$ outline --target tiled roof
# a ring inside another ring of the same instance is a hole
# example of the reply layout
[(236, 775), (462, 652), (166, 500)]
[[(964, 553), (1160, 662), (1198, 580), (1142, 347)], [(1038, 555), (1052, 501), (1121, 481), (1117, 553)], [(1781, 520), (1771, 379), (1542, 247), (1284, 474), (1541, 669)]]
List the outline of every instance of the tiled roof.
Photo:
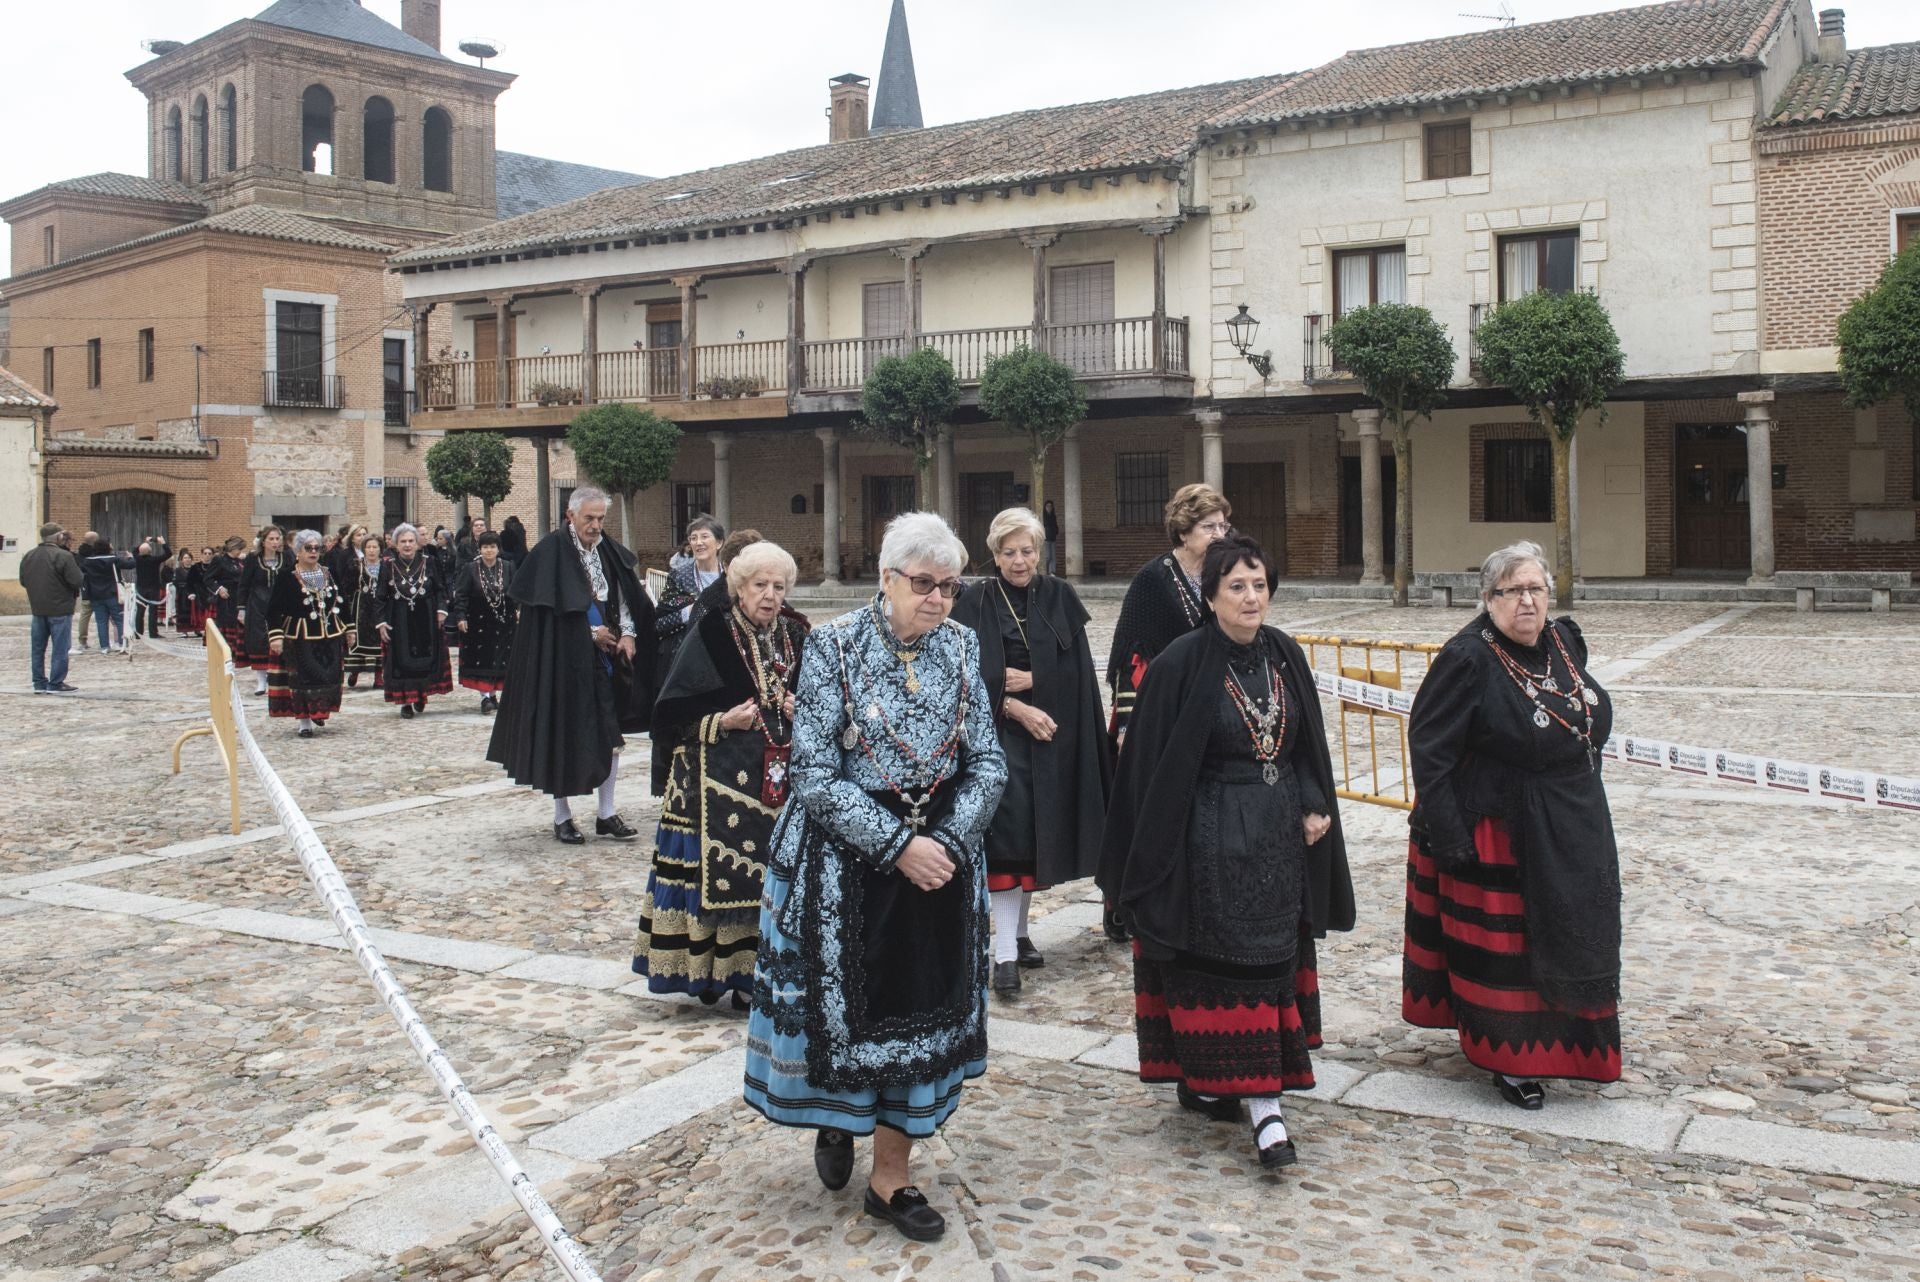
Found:
[(395, 258), (402, 265), (555, 244), (631, 236), (752, 219), (767, 219), (846, 205), (945, 191), (1001, 187), (1082, 174), (1153, 168), (1186, 162), (1203, 122), (1285, 82), (1284, 74), (1091, 103), (1034, 110), (980, 120), (812, 147), (594, 194), (579, 200), (456, 235)]
[(339, 39), (359, 44), (446, 61), (443, 53), (380, 18), (355, 0), (279, 0), (254, 17), (254, 21)]
[(66, 259), (57, 264), (21, 272), (14, 279), (21, 279), (196, 231), (214, 231), (345, 249), (389, 254), (397, 247), (362, 236), (324, 222), (267, 205), (250, 204)]
[(1902, 114), (1920, 113), (1920, 42), (1851, 50), (1837, 63), (1809, 63), (1797, 74), (1774, 107), (1769, 125), (1791, 125)]
[(504, 219), (544, 209), (606, 189), (648, 181), (647, 176), (518, 153), (495, 150), (497, 217)]
[(105, 172), (49, 183), (41, 190), (54, 190), (166, 203), (199, 205), (203, 203), (195, 189), (183, 183), (114, 172)]
[(196, 442), (116, 439), (58, 436), (46, 441), (47, 453), (58, 454), (132, 457), (165, 457), (210, 458), (211, 453), (207, 446)]
[(57, 401), (39, 391), (4, 367), (0, 365), (0, 406), (56, 409)]
[(1237, 127), (1295, 118), (1525, 90), (1550, 85), (1755, 63), (1776, 25), (1791, 8), (1792, 0), (1673, 0), (1667, 3), (1490, 30), (1452, 37), (1350, 52), (1217, 119), (1220, 127)]

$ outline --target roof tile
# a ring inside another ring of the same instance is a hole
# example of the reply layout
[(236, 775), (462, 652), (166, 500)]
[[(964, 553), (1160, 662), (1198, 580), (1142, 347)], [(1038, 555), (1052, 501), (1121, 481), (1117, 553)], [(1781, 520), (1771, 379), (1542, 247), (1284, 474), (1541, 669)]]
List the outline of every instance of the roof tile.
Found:
[(278, 0), (254, 17), (254, 21), (339, 39), (360, 44), (444, 61), (448, 60), (442, 52), (399, 29), (353, 0)]
[(57, 408), (57, 402), (2, 366), (0, 367), (0, 406), (43, 408)]
[(54, 190), (175, 204), (202, 205), (202, 201), (195, 189), (184, 183), (114, 172), (103, 173), (50, 182), (41, 190)]
[(1854, 49), (1837, 63), (1807, 63), (1786, 88), (1767, 123), (1776, 126), (1920, 113), (1920, 42)]

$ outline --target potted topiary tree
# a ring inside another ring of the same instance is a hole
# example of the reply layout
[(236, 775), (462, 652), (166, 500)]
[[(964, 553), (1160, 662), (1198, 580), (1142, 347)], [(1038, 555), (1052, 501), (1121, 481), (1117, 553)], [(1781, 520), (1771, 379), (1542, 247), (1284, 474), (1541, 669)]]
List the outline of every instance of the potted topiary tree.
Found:
[(913, 455), (922, 507), (933, 507), (929, 475), (934, 452), (958, 405), (959, 391), (952, 364), (936, 349), (921, 347), (902, 357), (887, 357), (876, 362), (863, 384), (862, 420), (854, 424), (854, 430), (909, 450)]
[(632, 496), (668, 478), (675, 458), (682, 431), (672, 422), (649, 410), (623, 403), (607, 403), (583, 411), (571, 420), (566, 439), (580, 471), (616, 498), (620, 504), (622, 540), (631, 547), (634, 535)]
[(984, 414), (1003, 423), (1009, 432), (1023, 439), (1030, 464), (1032, 483), (1029, 504), (1036, 513), (1044, 509), (1046, 458), (1049, 449), (1087, 415), (1087, 402), (1070, 367), (1047, 353), (1023, 346), (988, 361), (983, 371), (980, 388), (980, 407)]

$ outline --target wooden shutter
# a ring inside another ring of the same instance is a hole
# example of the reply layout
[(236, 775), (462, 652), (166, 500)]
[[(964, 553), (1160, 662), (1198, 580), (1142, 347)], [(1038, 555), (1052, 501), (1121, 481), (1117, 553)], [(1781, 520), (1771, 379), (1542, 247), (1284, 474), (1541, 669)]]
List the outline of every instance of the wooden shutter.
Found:
[(906, 318), (904, 302), (904, 282), (867, 283), (863, 289), (863, 336), (869, 338), (895, 338), (904, 336), (906, 331)]
[(1107, 262), (1055, 267), (1051, 269), (1049, 287), (1049, 318), (1053, 324), (1071, 324), (1114, 320), (1114, 263)]
[(1440, 179), (1468, 176), (1472, 173), (1470, 124), (1464, 122), (1426, 126), (1424, 135), (1426, 156), (1425, 178)]

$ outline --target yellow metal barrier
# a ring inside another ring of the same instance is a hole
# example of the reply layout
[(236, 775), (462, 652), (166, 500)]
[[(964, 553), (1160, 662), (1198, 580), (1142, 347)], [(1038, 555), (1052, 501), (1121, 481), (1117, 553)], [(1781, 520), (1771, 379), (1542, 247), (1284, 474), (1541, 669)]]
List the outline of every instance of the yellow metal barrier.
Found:
[(238, 748), (231, 694), (232, 676), (231, 651), (224, 638), (210, 622), (204, 633), (206, 643), (210, 712), (209, 725), (189, 729), (175, 741), (172, 751), (172, 771), (177, 775), (182, 771), (181, 752), (187, 740), (209, 735), (215, 738), (229, 778), (230, 828), (236, 836), (241, 830), (237, 761)]
[[(1338, 730), (1339, 797), (1407, 810), (1413, 806), (1406, 718), (1342, 700), (1339, 707)], [(1329, 670), (1356, 681), (1402, 690), (1423, 678), (1430, 655), (1441, 648), (1440, 644), (1297, 634), (1294, 639), (1307, 651), (1311, 665), (1321, 669), (1323, 650), (1331, 661)], [(1353, 771), (1354, 759), (1363, 752), (1368, 774), (1356, 782)], [(1392, 723), (1383, 751), (1380, 722)]]

